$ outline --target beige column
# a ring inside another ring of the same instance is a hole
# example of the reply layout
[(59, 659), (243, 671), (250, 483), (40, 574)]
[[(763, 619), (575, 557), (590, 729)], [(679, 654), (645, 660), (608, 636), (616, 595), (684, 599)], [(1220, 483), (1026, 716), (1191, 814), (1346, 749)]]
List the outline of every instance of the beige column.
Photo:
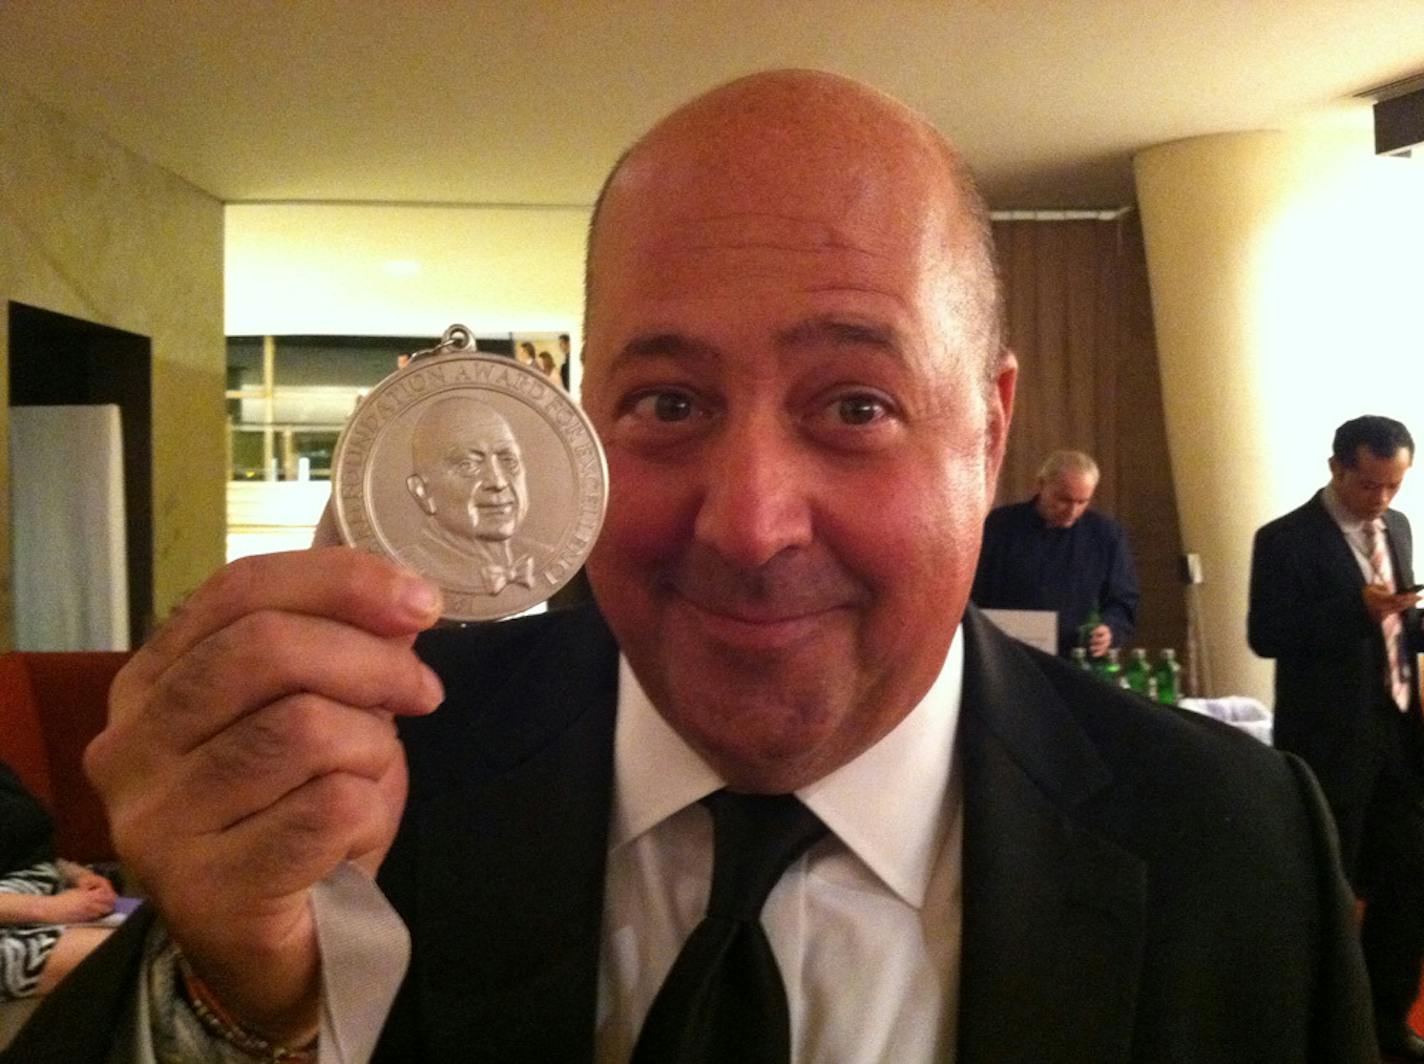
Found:
[[(1245, 642), (1251, 538), (1259, 525), (1305, 501), (1327, 478), (1326, 460), (1335, 425), (1362, 412), (1399, 417), (1424, 441), (1424, 344), (1417, 320), (1419, 256), (1424, 253), (1424, 161), (1373, 157), (1367, 127), (1349, 122), (1310, 131), (1227, 134), (1195, 138), (1147, 149), (1135, 159), (1159, 351), (1167, 433), (1185, 549), (1202, 555), (1205, 581), (1200, 593), (1215, 694), (1249, 694), (1271, 703), (1271, 664), (1255, 657)], [(1424, 485), (1407, 484), (1396, 505), (1411, 514), (1411, 499), (1424, 500)], [(1424, 523), (1424, 504), (1412, 509), (1417, 524)]]

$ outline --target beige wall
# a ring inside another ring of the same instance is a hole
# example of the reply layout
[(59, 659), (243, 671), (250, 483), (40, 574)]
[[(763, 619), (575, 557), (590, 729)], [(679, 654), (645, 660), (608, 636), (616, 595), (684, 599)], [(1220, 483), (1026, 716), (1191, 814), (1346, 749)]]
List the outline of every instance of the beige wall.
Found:
[[(1271, 703), (1271, 664), (1253, 656), (1245, 641), (1251, 539), (1258, 526), (1303, 502), (1327, 479), (1326, 461), (1335, 426), (1363, 412), (1393, 415), (1424, 439), (1424, 335), (1418, 327), (1418, 257), (1424, 244), (1424, 161), (1374, 157), (1368, 130), (1329, 128), (1294, 132), (1260, 132), (1200, 137), (1153, 148), (1137, 156), (1136, 167), (1159, 349), (1168, 437), (1185, 549), (1202, 553), (1205, 575), (1201, 599), (1216, 694), (1244, 693)], [(1424, 520), (1424, 493), (1417, 470), (1395, 503), (1418, 524)]]
[(395, 206), (383, 204), (231, 204), (226, 209), (226, 330), (228, 335), (308, 334), (438, 336), (450, 322), (463, 322), (482, 335), (518, 332), (568, 332), (576, 339), (581, 327), (584, 241), (591, 210), (572, 207)]
[[(0, 86), (0, 399), (0, 440), (8, 440), (8, 302), (15, 301), (150, 337), (152, 344), (155, 611), (163, 616), (224, 559), (224, 453), (223, 216), (221, 203), (93, 132), (33, 102), (9, 86)], [(0, 645), (10, 646), (9, 462), (7, 445), (0, 452)]]

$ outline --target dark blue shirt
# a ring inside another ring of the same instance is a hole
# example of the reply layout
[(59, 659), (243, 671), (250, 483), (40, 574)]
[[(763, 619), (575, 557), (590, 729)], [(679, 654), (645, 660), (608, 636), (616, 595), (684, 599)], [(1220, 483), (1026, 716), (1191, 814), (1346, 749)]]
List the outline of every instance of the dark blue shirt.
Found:
[(1131, 553), (1123, 530), (1116, 522), (1095, 510), (1086, 510), (1070, 528), (1049, 527), (1037, 510), (1035, 499), (994, 509), (986, 518), (983, 543), (971, 596), (976, 605), (987, 608), (1055, 610), (1058, 614), (1059, 653), (1065, 655), (1078, 643), (1078, 630), (1095, 604), (1113, 634), (1113, 644), (1121, 647), (1134, 631), (1139, 590)]

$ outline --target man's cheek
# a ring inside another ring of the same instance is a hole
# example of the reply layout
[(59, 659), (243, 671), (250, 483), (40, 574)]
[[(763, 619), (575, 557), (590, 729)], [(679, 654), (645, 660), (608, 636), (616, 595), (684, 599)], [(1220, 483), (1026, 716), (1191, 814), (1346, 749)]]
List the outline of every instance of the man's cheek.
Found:
[(681, 548), (689, 540), (696, 519), (697, 495), (690, 477), (629, 460), (618, 461), (610, 456), (610, 494), (607, 515), (597, 549), (614, 553), (635, 563), (651, 563)]

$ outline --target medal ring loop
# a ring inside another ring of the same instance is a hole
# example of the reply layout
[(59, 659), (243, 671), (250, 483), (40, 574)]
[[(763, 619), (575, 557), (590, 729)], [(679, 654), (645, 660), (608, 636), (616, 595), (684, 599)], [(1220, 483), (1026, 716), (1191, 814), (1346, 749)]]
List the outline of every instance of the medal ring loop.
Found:
[(449, 326), (444, 332), (439, 343), (435, 346), (412, 353), (409, 357), (410, 363), (423, 357), (462, 351), (477, 352), (473, 331), (467, 326), (457, 323)]

